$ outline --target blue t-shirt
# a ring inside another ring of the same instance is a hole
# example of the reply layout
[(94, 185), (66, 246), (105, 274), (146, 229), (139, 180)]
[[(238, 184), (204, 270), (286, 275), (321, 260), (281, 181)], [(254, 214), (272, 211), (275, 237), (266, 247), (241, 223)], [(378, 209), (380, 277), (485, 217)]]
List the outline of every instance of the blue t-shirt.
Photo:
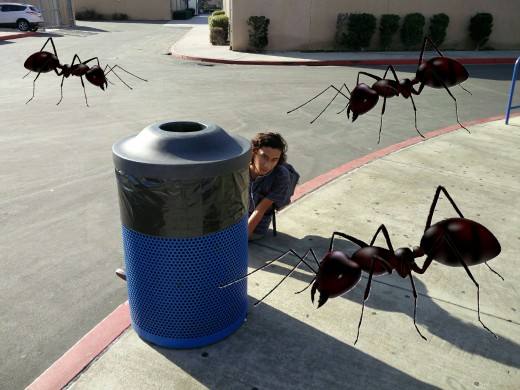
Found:
[[(250, 195), (249, 214), (250, 216), (262, 199), (267, 198), (273, 201), (275, 208), (281, 207), (286, 198), (290, 182), (290, 173), (284, 166), (278, 165), (267, 175), (257, 177), (255, 180), (251, 176), (250, 189)], [(256, 227), (254, 231), (255, 234), (265, 234), (269, 228), (272, 218), (272, 213), (273, 207), (272, 207), (266, 211), (266, 212)]]

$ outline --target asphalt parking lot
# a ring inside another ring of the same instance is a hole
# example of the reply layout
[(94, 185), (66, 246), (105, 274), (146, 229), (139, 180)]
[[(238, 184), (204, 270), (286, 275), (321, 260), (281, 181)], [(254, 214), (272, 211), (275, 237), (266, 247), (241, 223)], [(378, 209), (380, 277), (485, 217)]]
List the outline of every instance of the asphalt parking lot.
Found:
[[(9, 389), (24, 388), (98, 323), (127, 299), (126, 287), (114, 276), (114, 269), (123, 265), (119, 216), (111, 153), (111, 145), (123, 137), (138, 132), (151, 123), (173, 120), (191, 120), (217, 124), (226, 130), (249, 138), (259, 131), (270, 129), (282, 133), (289, 142), (289, 159), (300, 171), (304, 183), (351, 160), (416, 136), (410, 101), (387, 101), (381, 143), (376, 143), (381, 114), (377, 109), (352, 124), (342, 115), (335, 115), (345, 104), (339, 102), (313, 125), (309, 124), (329, 100), (319, 100), (288, 116), (288, 111), (333, 84), (353, 83), (361, 69), (373, 73), (382, 73), (383, 67), (264, 67), (199, 63), (179, 60), (167, 54), (171, 45), (183, 36), (188, 27), (156, 23), (93, 23), (82, 23), (78, 29), (55, 31), (0, 43), (0, 63), (3, 73), (0, 83), (0, 175), (3, 185), (0, 191), (0, 251), (5, 270), (0, 277), (0, 354), (5, 357), (0, 368), (0, 381)], [(63, 99), (59, 105), (61, 79), (53, 73), (41, 75), (34, 85), (35, 97), (28, 103), (33, 91), (34, 74), (27, 75), (22, 63), (30, 54), (39, 50), (48, 38), (52, 36), (61, 62), (70, 63), (76, 53), (82, 60), (98, 57), (102, 64), (118, 65), (148, 81), (142, 81), (121, 73), (122, 78), (134, 89), (130, 89), (114, 78), (105, 92), (87, 84), (84, 91), (78, 78), (64, 79)], [(469, 65), (470, 78), (464, 85), (471, 95), (459, 88), (453, 89), (461, 122), (504, 115), (512, 69), (512, 65)], [(429, 90), (416, 99), (418, 126), (424, 133), (455, 124), (454, 102), (444, 91)], [(403, 78), (415, 71), (414, 66), (401, 66), (396, 69)]]

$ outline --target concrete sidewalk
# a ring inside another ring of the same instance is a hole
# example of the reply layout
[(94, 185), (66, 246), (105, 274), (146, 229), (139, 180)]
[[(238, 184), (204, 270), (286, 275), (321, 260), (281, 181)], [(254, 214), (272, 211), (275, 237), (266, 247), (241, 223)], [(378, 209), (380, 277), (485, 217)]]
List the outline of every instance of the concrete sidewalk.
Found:
[[(314, 52), (292, 51), (266, 51), (262, 53), (251, 53), (230, 50), (230, 46), (213, 46), (209, 40), (209, 34), (208, 15), (200, 15), (188, 20), (177, 20), (164, 23), (164, 28), (181, 28), (188, 29), (185, 36), (174, 44), (170, 49), (170, 54), (178, 58), (195, 61), (244, 65), (280, 65), (333, 66), (383, 65), (417, 65), (419, 52), (414, 51), (404, 52)], [(455, 59), (464, 64), (507, 64), (514, 63), (520, 56), (520, 50), (498, 51), (443, 51), (443, 55)], [(41, 34), (53, 34), (62, 30), (49, 29), (37, 32), (21, 32), (15, 29), (0, 29), (0, 41), (6, 41)], [(435, 52), (428, 52), (426, 58), (439, 55)], [(81, 21), (78, 26), (74, 27), (75, 30), (81, 30)]]
[[(176, 57), (188, 60), (219, 63), (251, 65), (296, 65), (319, 66), (345, 66), (368, 65), (417, 65), (419, 53), (414, 51), (410, 52), (315, 52), (289, 51), (267, 51), (263, 53), (250, 53), (230, 50), (229, 46), (212, 46), (209, 40), (209, 27), (207, 21), (207, 15), (201, 15), (187, 21), (172, 21), (167, 27), (191, 27), (183, 38), (174, 44), (170, 50), (171, 54)], [(514, 63), (520, 55), (520, 50), (512, 51), (446, 51), (442, 53), (446, 56), (455, 59), (464, 64), (473, 64)], [(426, 57), (437, 56), (437, 52), (430, 52)]]
[[(520, 117), (513, 117), (507, 126), (502, 119), (468, 126), (471, 133), (451, 128), (427, 134), (426, 140), (417, 138), (353, 162), (298, 188), (297, 200), (280, 214), (278, 221), (279, 236), (269, 236), (249, 246), (249, 267), (253, 270), (291, 248), (302, 254), (312, 246), (320, 258), (326, 253), (331, 233), (341, 231), (368, 242), (382, 222), (388, 228), (394, 248), (418, 246), (437, 185), (445, 186), (465, 217), (478, 221), (494, 233), (502, 244), (502, 253), (489, 264), (505, 278), (504, 282), (483, 265), (470, 268), (480, 287), (482, 321), (498, 336), (498, 341), (478, 323), (476, 287), (462, 268), (450, 268), (435, 262), (424, 275), (413, 275), (418, 293), (418, 327), (428, 340), (422, 340), (413, 326), (413, 302), (410, 283), (396, 274), (375, 278), (365, 310), (358, 343), (354, 346), (366, 279), (344, 296), (331, 300), (318, 311), (311, 303), (308, 291), (294, 295), (312, 280), (312, 275), (302, 268), (287, 280), (258, 307), (251, 305), (278, 283), (296, 259), (292, 256), (250, 277), (248, 283), (250, 302), (247, 321), (231, 336), (215, 344), (201, 348), (182, 350), (157, 347), (142, 340), (129, 326), (128, 304), (123, 305), (81, 341), (66, 355), (32, 384), (29, 389), (59, 388), (68, 385), (75, 389), (204, 389), (279, 389), (454, 388), (515, 389), (520, 381), (520, 312), (518, 290), (520, 271), (515, 265), (519, 237), (520, 163)], [(457, 215), (445, 197), (441, 196), (432, 222)], [(79, 376), (67, 378), (65, 374), (73, 365), (78, 370), (97, 357)], [(339, 241), (337, 247), (351, 253), (352, 248)], [(376, 243), (386, 246), (381, 236)]]

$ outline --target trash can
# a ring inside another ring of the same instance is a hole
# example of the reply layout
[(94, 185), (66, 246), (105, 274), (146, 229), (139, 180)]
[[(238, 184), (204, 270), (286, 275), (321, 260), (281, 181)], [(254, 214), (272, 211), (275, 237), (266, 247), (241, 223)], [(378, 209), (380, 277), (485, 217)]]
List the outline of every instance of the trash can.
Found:
[(229, 134), (216, 125), (185, 121), (152, 124), (137, 134), (124, 138), (113, 145), (113, 158), (117, 180), (131, 321), (133, 328), (141, 338), (163, 347), (178, 348), (192, 348), (214, 343), (226, 337), (239, 328), (245, 319), (247, 308), (247, 285), (245, 280), (225, 288), (218, 287), (247, 273), (248, 243), (247, 235), (249, 164), (251, 157), (251, 144), (246, 138)]

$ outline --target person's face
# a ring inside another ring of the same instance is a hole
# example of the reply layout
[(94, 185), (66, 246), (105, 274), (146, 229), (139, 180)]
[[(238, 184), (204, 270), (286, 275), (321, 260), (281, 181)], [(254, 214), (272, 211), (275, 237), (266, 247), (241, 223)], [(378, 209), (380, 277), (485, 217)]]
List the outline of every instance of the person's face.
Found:
[(268, 147), (262, 147), (255, 151), (253, 155), (252, 169), (252, 173), (254, 177), (266, 175), (275, 168), (279, 161), (281, 156), (282, 152), (281, 150)]

